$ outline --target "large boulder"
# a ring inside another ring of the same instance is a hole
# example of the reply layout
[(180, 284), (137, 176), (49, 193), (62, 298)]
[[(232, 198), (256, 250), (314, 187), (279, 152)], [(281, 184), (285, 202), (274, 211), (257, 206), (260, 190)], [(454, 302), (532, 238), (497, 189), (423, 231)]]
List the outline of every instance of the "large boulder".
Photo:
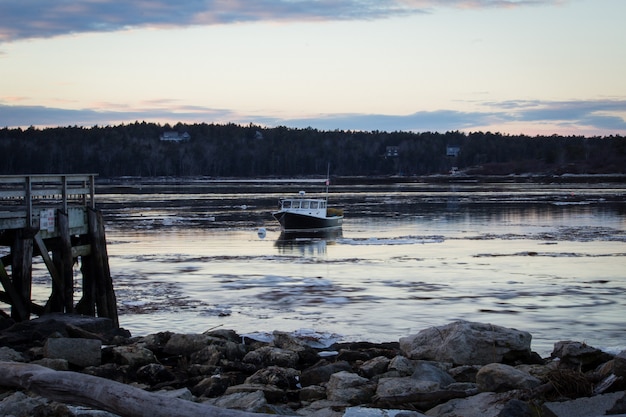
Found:
[(376, 390), (376, 384), (354, 373), (342, 371), (332, 375), (327, 386), (327, 398), (332, 401), (343, 402), (356, 405), (370, 402)]
[(519, 389), (525, 389), (529, 390), (535, 388), (542, 383), (539, 379), (523, 371), (508, 365), (496, 363), (492, 363), (484, 366), (480, 369), (476, 376), (476, 380), (480, 391), (487, 392), (502, 392)]
[(51, 359), (65, 359), (69, 364), (84, 368), (90, 366), (99, 366), (101, 363), (101, 350), (102, 344), (101, 340), (76, 338), (48, 338), (44, 346), (44, 357)]
[(555, 343), (551, 358), (559, 358), (561, 366), (585, 372), (589, 371), (606, 362), (610, 361), (614, 356), (601, 350), (583, 343), (574, 341), (561, 341)]
[(457, 321), (446, 325), (425, 329), (414, 335), (405, 337), (400, 339), (400, 348), (403, 354), (412, 359), (432, 360), (442, 362), (448, 362), (458, 365), (484, 365), (496, 362), (511, 362), (520, 358), (525, 359), (531, 356), (530, 346), (532, 337), (530, 333), (511, 328), (507, 328), (491, 324), (462, 321)]

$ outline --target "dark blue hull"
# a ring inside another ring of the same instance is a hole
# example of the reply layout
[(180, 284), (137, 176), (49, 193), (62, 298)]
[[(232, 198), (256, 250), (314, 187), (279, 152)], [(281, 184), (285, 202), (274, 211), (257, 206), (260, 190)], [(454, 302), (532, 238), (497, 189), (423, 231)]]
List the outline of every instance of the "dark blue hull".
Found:
[(337, 228), (341, 228), (343, 220), (343, 216), (335, 216), (323, 218), (304, 215), (295, 213), (285, 212), (279, 212), (272, 214), (281, 225), (282, 229), (286, 231), (296, 231), (319, 230)]

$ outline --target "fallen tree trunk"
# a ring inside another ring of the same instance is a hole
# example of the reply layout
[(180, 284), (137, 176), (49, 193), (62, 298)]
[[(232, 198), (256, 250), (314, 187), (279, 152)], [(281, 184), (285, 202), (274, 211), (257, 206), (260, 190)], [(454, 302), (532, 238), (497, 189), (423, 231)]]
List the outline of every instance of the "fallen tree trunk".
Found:
[(37, 365), (14, 362), (0, 362), (0, 386), (7, 386), (20, 388), (58, 402), (89, 407), (110, 412), (125, 417), (243, 417), (251, 417), (268, 416), (263, 414), (220, 408), (213, 406), (165, 396), (155, 393), (148, 392), (128, 385), (102, 378), (70, 371), (57, 371)]

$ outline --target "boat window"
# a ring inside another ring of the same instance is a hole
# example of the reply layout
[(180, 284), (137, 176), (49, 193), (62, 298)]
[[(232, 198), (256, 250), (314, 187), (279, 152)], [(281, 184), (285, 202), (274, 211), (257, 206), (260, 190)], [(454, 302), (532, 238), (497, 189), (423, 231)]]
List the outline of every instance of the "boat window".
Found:
[(291, 206), (291, 201), (289, 200), (285, 200), (287, 201), (283, 201), (283, 208), (290, 208)]
[(320, 201), (320, 208), (326, 208), (326, 201), (322, 201), (321, 203)]
[(311, 208), (313, 209), (317, 209), (318, 207), (318, 202), (316, 201), (312, 201), (311, 204)]
[(302, 201), (301, 208), (308, 209), (309, 207), (310, 201)]

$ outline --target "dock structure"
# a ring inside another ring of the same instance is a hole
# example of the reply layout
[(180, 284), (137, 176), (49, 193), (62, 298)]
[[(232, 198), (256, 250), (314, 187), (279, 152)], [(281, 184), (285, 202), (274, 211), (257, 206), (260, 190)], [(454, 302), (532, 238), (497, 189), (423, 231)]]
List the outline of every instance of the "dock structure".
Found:
[[(50, 313), (72, 313), (111, 318), (115, 327), (119, 327), (116, 300), (108, 260), (103, 218), (95, 206), (95, 174), (75, 175), (46, 175), (0, 176), (0, 279), (3, 289), (0, 293), (0, 307), (3, 303), (10, 306), (10, 317), (19, 322)], [(32, 271), (33, 259), (41, 257), (50, 275), (50, 295), (45, 303), (36, 304), (32, 299)], [(74, 267), (79, 264), (82, 275), (82, 285), (77, 289), (74, 284)], [(75, 295), (81, 294), (80, 300), (75, 304)], [(0, 314), (9, 315), (0, 309)]]

